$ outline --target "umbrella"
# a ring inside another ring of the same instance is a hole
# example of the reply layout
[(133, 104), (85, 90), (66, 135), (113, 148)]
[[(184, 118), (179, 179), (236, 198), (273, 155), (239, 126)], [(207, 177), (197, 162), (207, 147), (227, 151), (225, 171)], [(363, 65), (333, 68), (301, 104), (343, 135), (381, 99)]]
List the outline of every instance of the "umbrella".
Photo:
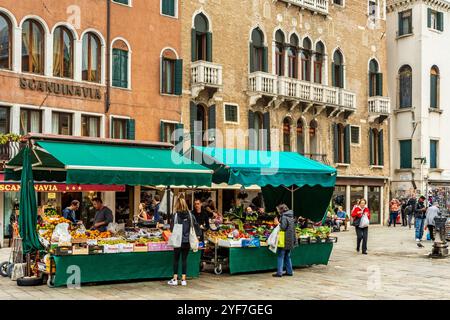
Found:
[(19, 226), (20, 234), (22, 238), (23, 248), (25, 254), (40, 250), (42, 249), (36, 229), (37, 221), (37, 203), (34, 185), (33, 175), (31, 161), (32, 163), (30, 148), (28, 145), (24, 151), (22, 172), (21, 177), (20, 199), (19, 212)]

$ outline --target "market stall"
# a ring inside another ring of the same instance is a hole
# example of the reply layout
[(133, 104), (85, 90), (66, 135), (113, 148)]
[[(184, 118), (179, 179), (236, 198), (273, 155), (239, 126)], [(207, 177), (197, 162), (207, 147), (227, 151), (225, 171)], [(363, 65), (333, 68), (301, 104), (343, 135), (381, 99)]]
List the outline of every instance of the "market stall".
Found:
[[(225, 261), (228, 265), (231, 273), (237, 273), (268, 270), (276, 268), (276, 260), (274, 255), (268, 250), (266, 241), (274, 227), (273, 222), (275, 209), (278, 204), (283, 203), (287, 204), (304, 223), (297, 226), (297, 234), (299, 241), (299, 245), (292, 253), (293, 266), (297, 267), (318, 264), (327, 264), (332, 251), (333, 243), (338, 240), (330, 236), (331, 230), (325, 227), (313, 225), (321, 222), (325, 214), (332, 196), (336, 179), (336, 169), (306, 158), (296, 153), (212, 148), (208, 147), (194, 147), (193, 157), (194, 161), (214, 170), (213, 183), (239, 184), (243, 186), (259, 185), (262, 189), (265, 206), (265, 213), (244, 213), (242, 208), (237, 208), (232, 212), (225, 215), (225, 222), (219, 229), (208, 234), (209, 241), (217, 247), (229, 248), (225, 254), (226, 258), (219, 258), (216, 253), (213, 259), (217, 261)], [(221, 268), (216, 265), (215, 273), (221, 273)], [(216, 248), (214, 252), (220, 251), (225, 252)]]
[[(27, 175), (27, 181), (32, 184), (33, 180), (42, 181), (55, 181), (70, 184), (139, 185), (165, 185), (169, 187), (178, 185), (211, 186), (211, 171), (172, 151), (170, 144), (157, 143), (129, 142), (108, 139), (102, 140), (36, 135), (29, 138), (29, 145), (7, 164), (6, 178), (15, 180), (25, 172), (25, 165), (29, 160), (33, 167), (31, 178)], [(65, 286), (71, 275), (70, 266), (79, 266), (80, 283), (142, 279), (171, 278), (172, 250), (167, 244), (170, 233), (167, 225), (159, 225), (152, 228), (126, 227), (112, 223), (106, 232), (86, 230), (83, 225), (71, 224), (56, 212), (43, 213), (36, 231), (36, 211), (25, 208), (20, 216), (27, 220), (26, 229), (22, 227), (24, 243), (30, 239), (32, 244), (31, 249), (44, 251), (45, 256), (39, 265), (41, 271), (49, 273), (49, 285)], [(197, 251), (189, 256), (188, 276), (195, 277), (199, 276), (200, 255)], [(29, 185), (26, 189), (22, 187), (21, 192), (34, 195), (34, 187)], [(36, 202), (32, 198), (29, 203)]]

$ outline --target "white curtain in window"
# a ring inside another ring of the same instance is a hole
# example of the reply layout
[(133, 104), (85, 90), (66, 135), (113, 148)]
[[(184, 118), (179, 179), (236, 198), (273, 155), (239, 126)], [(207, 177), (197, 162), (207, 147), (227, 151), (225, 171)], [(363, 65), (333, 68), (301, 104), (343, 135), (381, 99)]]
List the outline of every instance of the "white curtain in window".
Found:
[(98, 118), (92, 117), (90, 118), (89, 119), (89, 136), (92, 137), (98, 137)]
[(57, 113), (52, 113), (52, 133), (55, 134), (59, 134), (59, 114)]
[(38, 111), (34, 111), (30, 113), (30, 131), (34, 133), (40, 133), (40, 112)]

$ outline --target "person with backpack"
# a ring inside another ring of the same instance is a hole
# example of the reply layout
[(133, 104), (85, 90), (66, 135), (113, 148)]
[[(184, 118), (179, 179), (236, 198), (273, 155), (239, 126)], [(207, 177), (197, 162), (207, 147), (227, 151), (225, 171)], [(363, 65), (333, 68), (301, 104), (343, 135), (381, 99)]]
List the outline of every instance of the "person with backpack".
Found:
[(427, 207), (426, 209), (425, 202), (426, 198), (423, 196), (421, 196), (416, 204), (414, 212), (415, 222), (415, 234), (416, 242), (421, 242), (423, 236), (424, 230), (424, 224), (426, 215)]
[(408, 200), (405, 210), (408, 218), (408, 223), (409, 229), (411, 229), (412, 223), (412, 218), (414, 215), (414, 213), (417, 201), (414, 195)]
[(293, 211), (288, 208), (285, 204), (280, 204), (277, 208), (278, 212), (281, 216), (279, 221), (278, 218), (275, 218), (275, 224), (280, 225), (280, 233), (284, 231), (284, 247), (278, 249), (277, 272), (272, 277), (282, 277), (284, 266), (286, 269), (286, 273), (283, 275), (289, 276), (293, 276), (293, 270), (291, 258), (291, 250), (297, 246), (297, 239), (295, 229), (295, 224)]
[(361, 199), (358, 205), (355, 206), (352, 211), (351, 216), (353, 219), (353, 225), (355, 228), (357, 236), (357, 246), (356, 251), (359, 252), (361, 243), (362, 241), (362, 254), (367, 255), (368, 230), (369, 223), (370, 219), (370, 211), (367, 206), (367, 202), (365, 199)]

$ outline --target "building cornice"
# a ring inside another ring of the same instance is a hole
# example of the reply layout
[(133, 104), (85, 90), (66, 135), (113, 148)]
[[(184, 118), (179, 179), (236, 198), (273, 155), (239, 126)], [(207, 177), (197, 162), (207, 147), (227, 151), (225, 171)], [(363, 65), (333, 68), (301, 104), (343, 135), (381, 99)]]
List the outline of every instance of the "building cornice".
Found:
[(430, 6), (436, 9), (441, 10), (450, 11), (450, 2), (443, 0), (392, 0), (387, 2), (387, 12), (391, 12), (396, 10), (400, 8), (404, 8), (416, 3), (420, 2)]

